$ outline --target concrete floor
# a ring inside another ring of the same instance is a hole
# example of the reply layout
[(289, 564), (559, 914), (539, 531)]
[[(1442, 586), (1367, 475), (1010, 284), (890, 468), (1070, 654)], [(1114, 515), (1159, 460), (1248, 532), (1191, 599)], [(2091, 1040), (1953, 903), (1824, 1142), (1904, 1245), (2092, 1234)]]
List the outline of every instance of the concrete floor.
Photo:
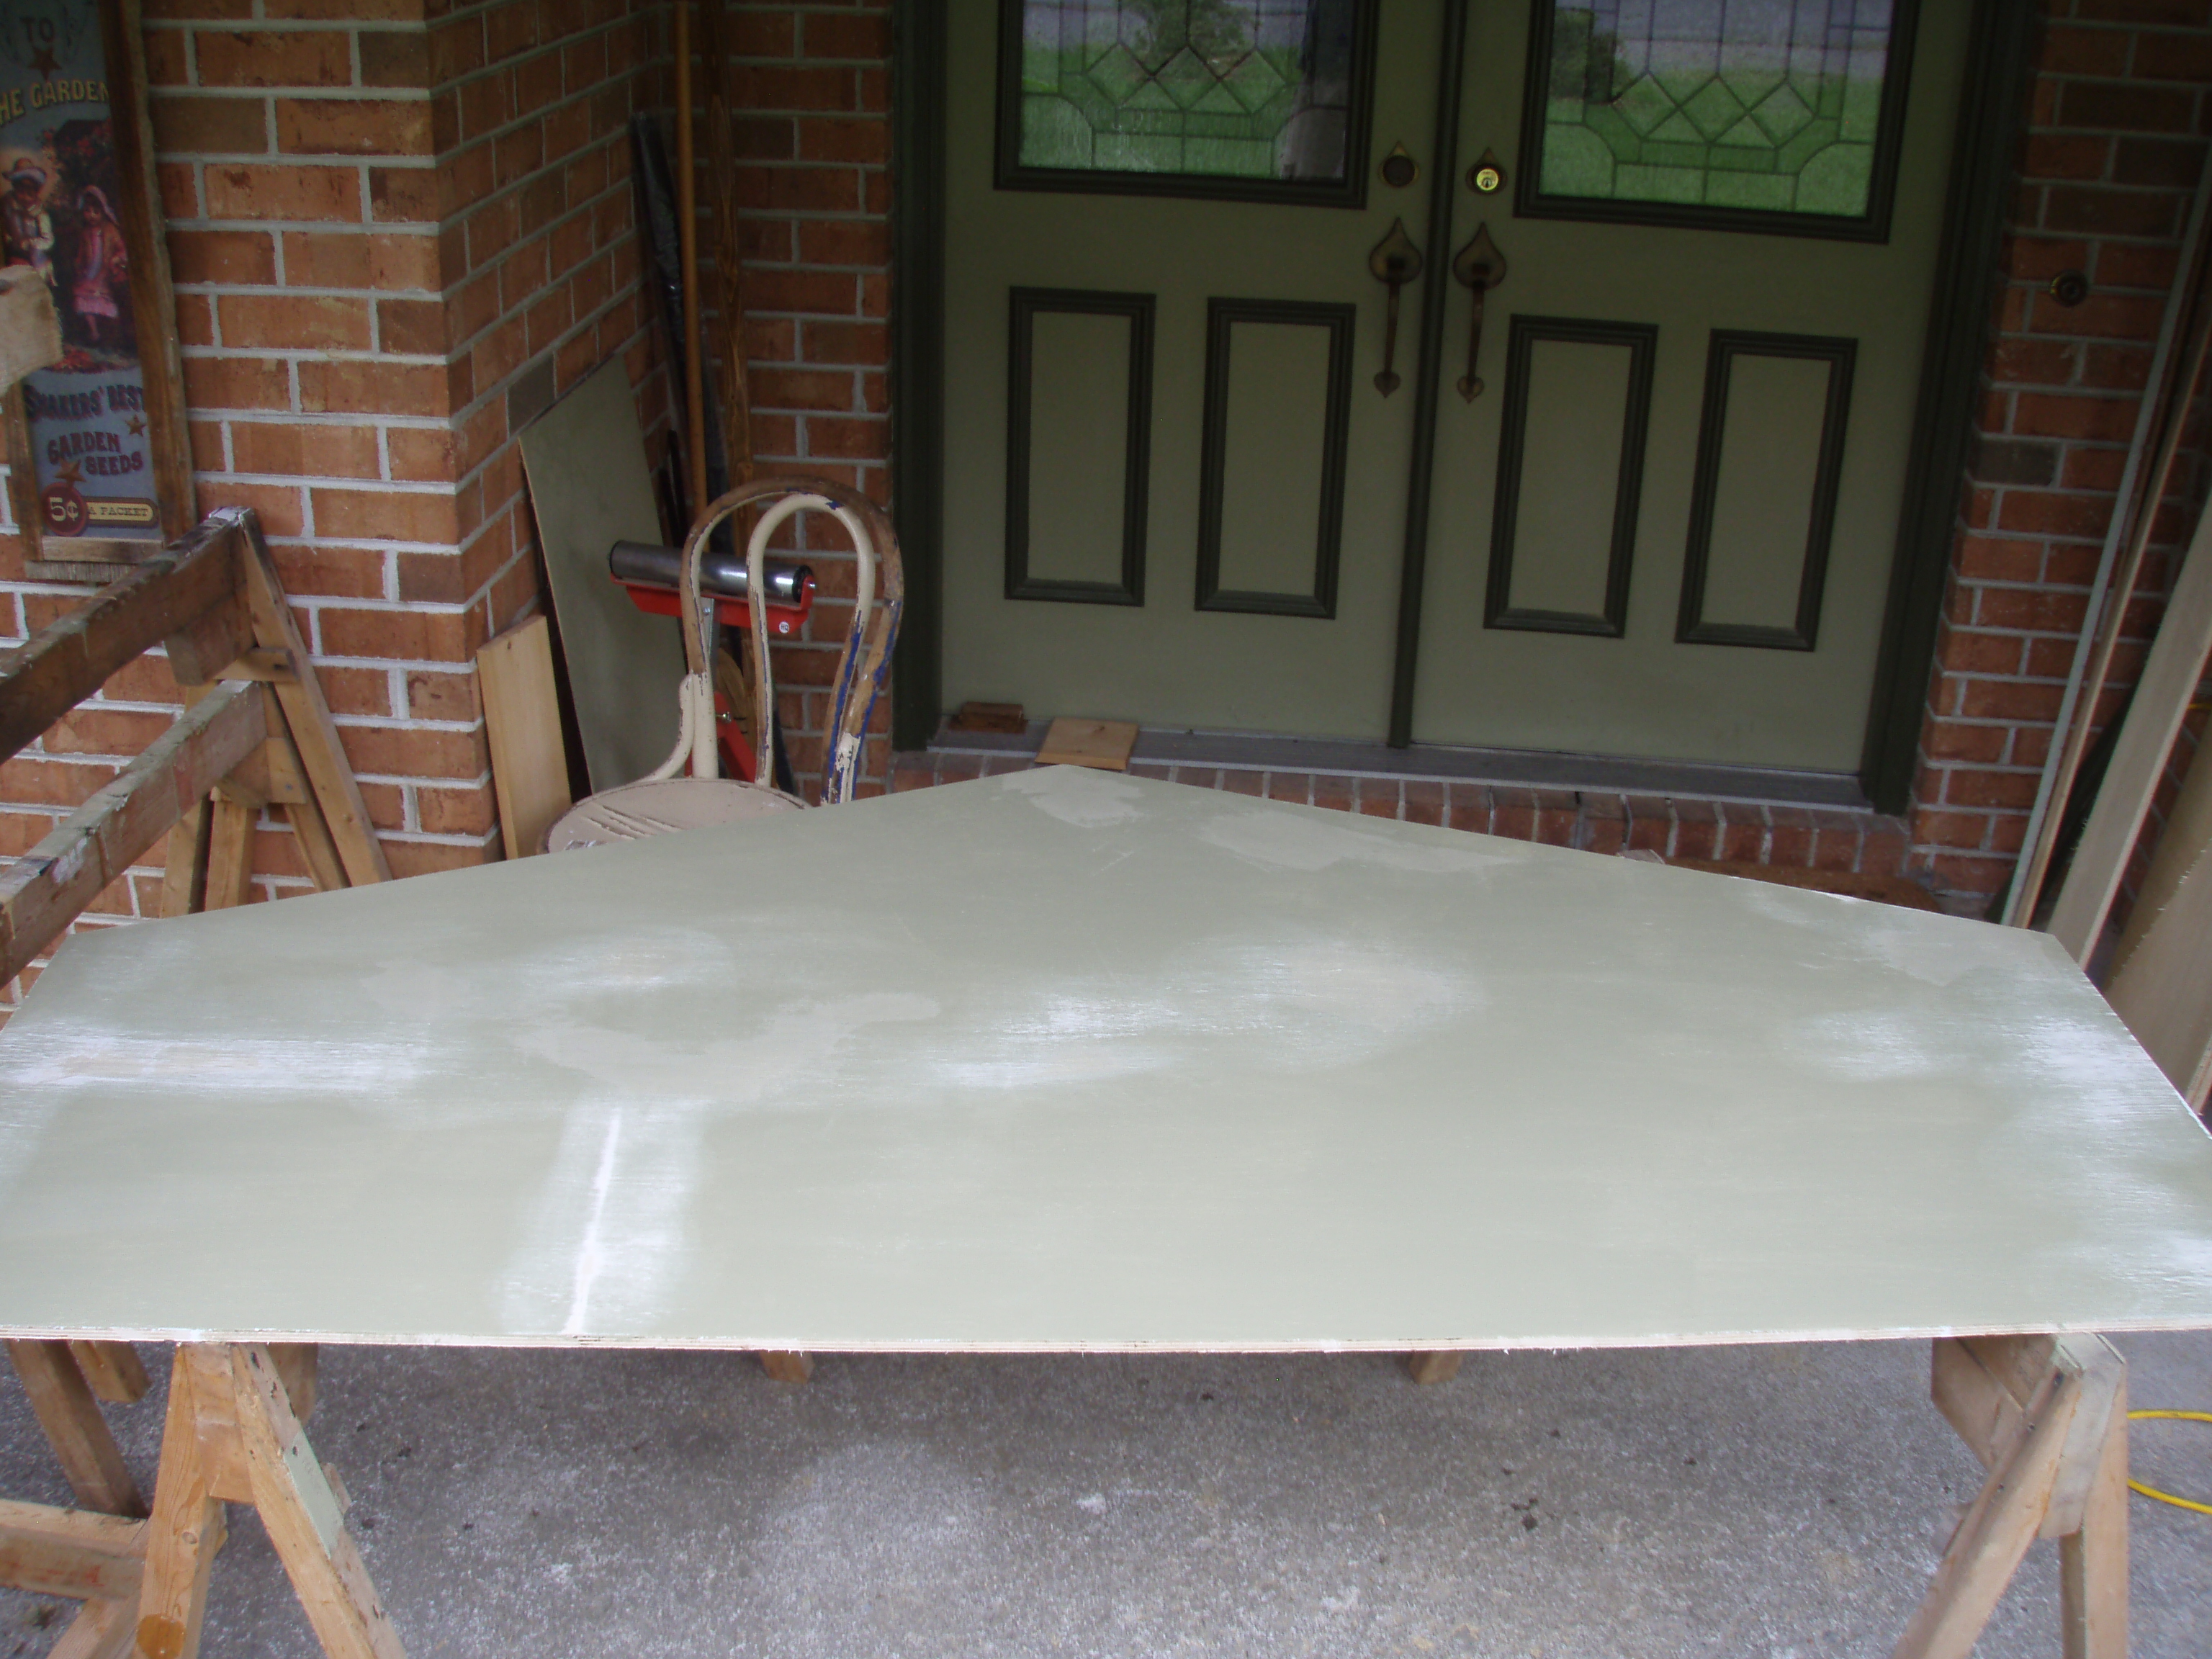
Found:
[[(1979, 1480), (1977, 1466), (1926, 1402), (1924, 1344), (1474, 1356), (1454, 1383), (1419, 1389), (1385, 1358), (825, 1358), (809, 1386), (772, 1383), (748, 1358), (707, 1354), (325, 1349), (313, 1439), (350, 1486), (363, 1552), (410, 1656), (734, 1656), (1488, 1655), (1559, 1659), (1723, 1656), (1777, 1659), (1887, 1655), (1936, 1564), (1937, 1530)], [(2212, 1651), (2212, 1518), (2135, 1500), (2135, 1654), (2197, 1659)], [(239, 1510), (214, 1577), (207, 1659), (309, 1656), (313, 1642), (258, 1523)], [(2136, 1404), (2212, 1410), (2212, 1334), (2125, 1339)], [(1977, 1652), (1984, 1659), (2057, 1656), (2055, 1547), (2039, 1545)], [(57, 1503), (68, 1498), (17, 1389), (0, 1389), (0, 1492)], [(2212, 1495), (2212, 1426), (2137, 1424), (2138, 1476), (2194, 1495)], [(0, 1659), (46, 1654), (71, 1604), (0, 1594)], [(111, 1413), (141, 1480), (149, 1486), (161, 1412), (158, 1398)]]

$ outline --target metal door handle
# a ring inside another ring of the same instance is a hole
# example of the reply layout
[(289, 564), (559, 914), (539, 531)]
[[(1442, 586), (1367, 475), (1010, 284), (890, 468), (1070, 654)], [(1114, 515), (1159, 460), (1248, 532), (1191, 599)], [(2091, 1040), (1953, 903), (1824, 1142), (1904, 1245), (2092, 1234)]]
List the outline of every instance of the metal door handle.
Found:
[(1371, 274), (1388, 287), (1383, 367), (1373, 383), (1386, 398), (1403, 383), (1401, 378), (1395, 370), (1395, 352), (1399, 323), (1401, 290), (1405, 284), (1419, 278), (1424, 264), (1423, 254), (1407, 234), (1401, 218), (1395, 219), (1389, 233), (1370, 252), (1368, 263)]
[(1472, 240), (1453, 258), (1452, 272), (1456, 280), (1471, 289), (1473, 297), (1472, 317), (1466, 373), (1455, 384), (1463, 398), (1470, 403), (1486, 389), (1477, 372), (1487, 294), (1503, 283), (1508, 264), (1491, 237), (1485, 223), (1479, 226)]

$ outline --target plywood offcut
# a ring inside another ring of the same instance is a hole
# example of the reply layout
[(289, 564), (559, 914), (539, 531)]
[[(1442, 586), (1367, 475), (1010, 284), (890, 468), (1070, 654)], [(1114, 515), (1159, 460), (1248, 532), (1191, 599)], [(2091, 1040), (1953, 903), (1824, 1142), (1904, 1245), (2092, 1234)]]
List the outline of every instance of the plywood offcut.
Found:
[(680, 635), (672, 618), (646, 617), (608, 574), (607, 552), (617, 539), (657, 544), (663, 538), (646, 464), (643, 439), (625, 367), (617, 359), (602, 367), (523, 430), (522, 456), (592, 793), (635, 781), (660, 764), (674, 747), (678, 735), (677, 688), (684, 672)]
[(844, 1349), (1381, 1349), (1650, 1344), (2212, 1325), (2212, 1140), (2058, 945), (2042, 934), (1782, 887), (1073, 769), (1043, 769), (785, 817), (76, 938), (0, 1037), (0, 1334)]

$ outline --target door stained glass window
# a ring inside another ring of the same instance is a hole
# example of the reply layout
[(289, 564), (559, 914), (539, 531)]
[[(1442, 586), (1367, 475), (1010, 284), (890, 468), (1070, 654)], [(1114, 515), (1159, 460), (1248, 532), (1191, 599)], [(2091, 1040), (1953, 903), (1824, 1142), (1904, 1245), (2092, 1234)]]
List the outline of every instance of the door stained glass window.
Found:
[(1538, 156), (1522, 210), (1583, 216), (1752, 224), (1761, 217), (1796, 221), (1768, 227), (1848, 235), (1884, 234), (1911, 31), (1911, 0), (1534, 0), (1537, 28), (1531, 60), (1528, 135)]
[(1317, 199), (1357, 197), (1363, 181), (1367, 71), (1373, 0), (1005, 0), (1006, 36), (1001, 71), (1000, 182), (1003, 185)]

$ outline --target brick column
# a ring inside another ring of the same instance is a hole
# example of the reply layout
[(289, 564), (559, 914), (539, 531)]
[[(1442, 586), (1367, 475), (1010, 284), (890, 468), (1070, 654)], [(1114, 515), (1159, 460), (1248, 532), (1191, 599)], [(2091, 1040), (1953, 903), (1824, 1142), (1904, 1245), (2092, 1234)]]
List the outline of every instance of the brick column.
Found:
[[(1991, 895), (2005, 882), (2020, 848), (2075, 649), (2178, 257), (2190, 198), (2205, 161), (2204, 132), (2212, 119), (2212, 9), (2204, 0), (2049, 0), (1977, 426), (1931, 686), (1911, 819), (1916, 861), (1953, 896)], [(2160, 512), (2156, 542), (2097, 721), (2109, 720), (2138, 671), (2199, 495), (2195, 467), (2184, 468), (2186, 489)], [(2069, 308), (2050, 292), (2053, 277), (2076, 270), (2089, 278), (2088, 298)]]

